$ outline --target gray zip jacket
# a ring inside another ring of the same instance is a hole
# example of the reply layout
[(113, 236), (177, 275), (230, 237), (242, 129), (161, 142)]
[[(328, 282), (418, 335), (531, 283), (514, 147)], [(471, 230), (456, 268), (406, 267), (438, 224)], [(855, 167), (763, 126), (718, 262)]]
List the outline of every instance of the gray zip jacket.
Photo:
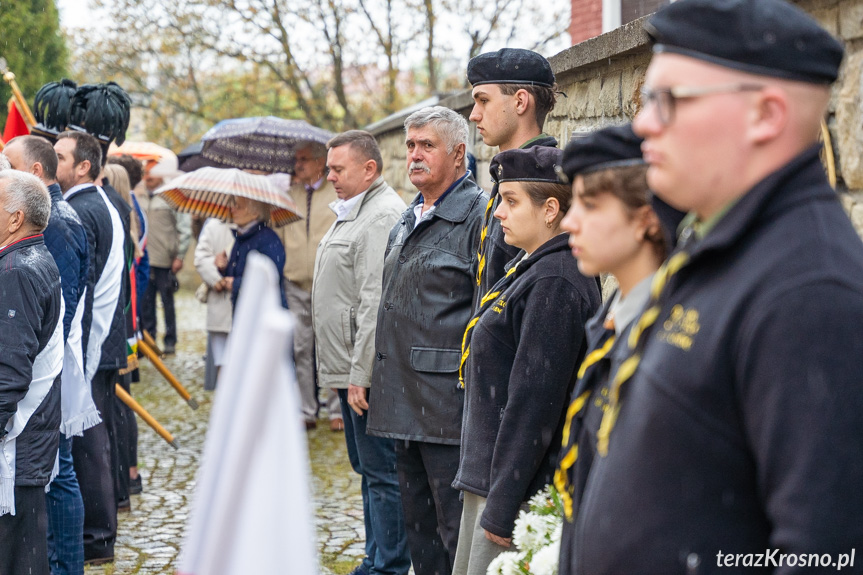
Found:
[(319, 383), (322, 387), (345, 389), (350, 384), (369, 388), (374, 354), (374, 343), (377, 313), (380, 299), (385, 250), (389, 233), (405, 208), (405, 202), (380, 176), (376, 179), (361, 199), (342, 220), (333, 223), (317, 247), (312, 290), (312, 317), (314, 329)]

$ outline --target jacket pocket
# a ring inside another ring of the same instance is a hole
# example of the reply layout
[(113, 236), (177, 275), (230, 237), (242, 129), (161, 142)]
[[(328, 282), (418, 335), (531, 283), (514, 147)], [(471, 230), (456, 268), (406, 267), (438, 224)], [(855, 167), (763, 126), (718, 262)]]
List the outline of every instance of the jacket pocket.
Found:
[(352, 350), (355, 344), (356, 324), (356, 312), (354, 306), (349, 309), (342, 312), (342, 335), (344, 344), (347, 350)]
[(460, 359), (460, 351), (457, 349), (448, 349), (421, 347), (411, 347), (410, 362), (411, 366), (415, 371), (433, 373), (452, 373), (458, 371)]

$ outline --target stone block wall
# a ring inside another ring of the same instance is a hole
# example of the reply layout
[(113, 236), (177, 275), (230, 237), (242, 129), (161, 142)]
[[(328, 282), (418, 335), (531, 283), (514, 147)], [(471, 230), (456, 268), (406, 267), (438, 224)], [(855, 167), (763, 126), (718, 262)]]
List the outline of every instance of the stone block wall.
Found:
[[(557, 138), (562, 146), (573, 137), (610, 124), (617, 124), (630, 120), (637, 111), (638, 95), (650, 57), (650, 48), (640, 19), (618, 29), (573, 46), (549, 59), (561, 89), (565, 93), (546, 121), (545, 132)], [(812, 15), (829, 31), (845, 43), (846, 55), (840, 77), (834, 85), (828, 120), (837, 173), (837, 191), (858, 232), (863, 238), (863, 0), (798, 0), (797, 4)], [(380, 143), (384, 159), (384, 174), (388, 182), (409, 201), (416, 193), (406, 174), (403, 122), (409, 111), (369, 127)], [(491, 185), (488, 166), (496, 150), (485, 146), (471, 122), (470, 150), (477, 158), (479, 184), (488, 190)], [(473, 103), (468, 90), (441, 100), (440, 104), (451, 108), (468, 117)]]

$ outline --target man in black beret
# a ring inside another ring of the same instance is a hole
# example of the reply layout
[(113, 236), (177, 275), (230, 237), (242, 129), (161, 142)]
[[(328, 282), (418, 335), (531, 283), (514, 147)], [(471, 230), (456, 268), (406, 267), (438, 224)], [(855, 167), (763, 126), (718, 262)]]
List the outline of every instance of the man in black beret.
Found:
[[(546, 118), (556, 103), (557, 85), (549, 63), (542, 55), (529, 50), (506, 48), (494, 52), (482, 54), (470, 60), (466, 75), (473, 88), (472, 93), (475, 104), (468, 119), (477, 124), (477, 128), (485, 144), (491, 147), (498, 147), (499, 151), (536, 146), (557, 147), (557, 140), (541, 132)], [(484, 218), (483, 231), (478, 252), (480, 257), (477, 279), (478, 288), (475, 308), (481, 299), (504, 274), (504, 266), (521, 251), (505, 243), (500, 223), (493, 217), (498, 201), (498, 184), (494, 182)]]
[(644, 25), (655, 44), (634, 129), (642, 137), (650, 187), (673, 206), (688, 211), (677, 250), (655, 276), (651, 299), (635, 330), (626, 372), (615, 379), (597, 439), (598, 453), (577, 516), (577, 573), (713, 573), (761, 566), (779, 574), (851, 566), (853, 550), (863, 539), (863, 388), (860, 383), (863, 366), (863, 246), (828, 183), (819, 160), (818, 131), (842, 57), (842, 47), (803, 12), (782, 0), (680, 0), (661, 10)]

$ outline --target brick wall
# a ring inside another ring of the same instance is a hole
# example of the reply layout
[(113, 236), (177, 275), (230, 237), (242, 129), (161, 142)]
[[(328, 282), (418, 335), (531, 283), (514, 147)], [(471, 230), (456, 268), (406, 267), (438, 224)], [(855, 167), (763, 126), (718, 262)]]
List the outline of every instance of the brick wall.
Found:
[(602, 33), (602, 0), (571, 0), (571, 13), (570, 34), (573, 46), (574, 45), (591, 38), (597, 36)]

